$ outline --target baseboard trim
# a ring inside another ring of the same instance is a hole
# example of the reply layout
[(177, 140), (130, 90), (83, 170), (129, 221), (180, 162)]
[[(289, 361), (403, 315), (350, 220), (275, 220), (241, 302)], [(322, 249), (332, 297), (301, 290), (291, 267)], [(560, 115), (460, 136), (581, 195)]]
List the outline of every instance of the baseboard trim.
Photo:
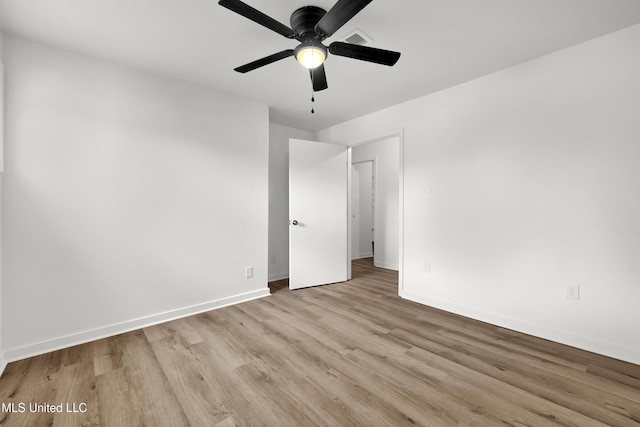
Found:
[(399, 268), (397, 264), (394, 264), (381, 262), (375, 263), (374, 261), (374, 266), (380, 268), (397, 271), (399, 270)]
[(496, 313), (489, 312), (470, 307), (457, 304), (453, 302), (407, 291), (399, 290), (399, 296), (406, 299), (425, 305), (508, 329), (584, 350), (631, 363), (640, 365), (640, 350), (583, 336), (562, 330), (558, 330)]
[(363, 253), (355, 255), (352, 256), (352, 260), (358, 259), (369, 258), (373, 257), (375, 255), (371, 252), (367, 253)]
[(216, 300), (135, 319), (86, 331), (40, 342), (21, 347), (5, 350), (1, 358), (3, 370), (8, 363), (93, 341), (155, 325), (217, 309), (268, 296), (270, 295), (269, 288), (240, 294)]
[(283, 273), (278, 273), (270, 274), (268, 277), (268, 281), (271, 282), (281, 280), (290, 278), (289, 277), (288, 271)]

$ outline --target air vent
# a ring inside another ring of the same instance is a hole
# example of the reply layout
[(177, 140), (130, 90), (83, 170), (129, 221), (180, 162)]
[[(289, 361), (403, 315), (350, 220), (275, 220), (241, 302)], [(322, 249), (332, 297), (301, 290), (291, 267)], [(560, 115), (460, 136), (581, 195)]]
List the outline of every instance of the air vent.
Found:
[(361, 45), (365, 45), (371, 43), (372, 39), (365, 34), (365, 33), (358, 29), (356, 29), (356, 30), (347, 36), (345, 37), (344, 41), (351, 44)]

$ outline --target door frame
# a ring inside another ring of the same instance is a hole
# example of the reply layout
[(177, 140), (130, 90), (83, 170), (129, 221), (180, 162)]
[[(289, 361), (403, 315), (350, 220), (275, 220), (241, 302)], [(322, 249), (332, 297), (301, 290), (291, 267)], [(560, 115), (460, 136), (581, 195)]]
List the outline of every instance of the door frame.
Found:
[(349, 281), (352, 277), (351, 257), (352, 245), (352, 208), (352, 148), (358, 146), (397, 137), (399, 142), (399, 147), (398, 182), (399, 186), (398, 199), (398, 220), (399, 218), (398, 230), (398, 293), (404, 292), (404, 127), (397, 130), (377, 136), (363, 138), (347, 144), (348, 148), (348, 155), (347, 194), (348, 199), (347, 204), (348, 216), (349, 220), (347, 223), (347, 243), (348, 265), (347, 273)]

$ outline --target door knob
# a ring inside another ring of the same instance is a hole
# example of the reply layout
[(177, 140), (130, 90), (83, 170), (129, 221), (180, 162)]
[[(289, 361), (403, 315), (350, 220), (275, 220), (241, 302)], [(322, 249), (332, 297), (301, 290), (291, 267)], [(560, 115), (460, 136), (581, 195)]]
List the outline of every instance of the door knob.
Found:
[(298, 221), (296, 220), (294, 220), (290, 222), (292, 223), (290, 224), (294, 225), (298, 225)]

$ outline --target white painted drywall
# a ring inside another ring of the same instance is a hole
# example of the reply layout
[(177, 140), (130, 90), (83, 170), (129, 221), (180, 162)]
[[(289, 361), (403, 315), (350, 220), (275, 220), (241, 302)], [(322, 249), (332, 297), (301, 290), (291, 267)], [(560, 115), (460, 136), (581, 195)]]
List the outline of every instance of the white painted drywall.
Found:
[[(640, 364), (640, 311), (636, 305), (640, 298), (640, 143), (640, 24), (615, 33), (540, 58), (491, 75), (318, 132), (317, 139), (328, 141), (359, 141), (371, 135), (385, 135), (404, 128), (404, 277), (400, 293), (407, 298), (506, 327)], [(581, 298), (577, 301), (564, 298), (568, 283), (581, 284)], [(430, 272), (423, 271), (425, 262), (430, 262)]]
[(3, 45), (3, 34), (0, 27), (0, 173), (4, 171), (4, 86)]
[(3, 328), (3, 323), (4, 311), (3, 307), (4, 303), (3, 290), (3, 258), (2, 242), (3, 238), (2, 233), (3, 229), (2, 228), (3, 220), (2, 216), (3, 184), (3, 173), (0, 172), (0, 376), (1, 376), (6, 366), (7, 362), (4, 352)]
[(4, 350), (2, 333), (3, 305), (3, 282), (2, 229), (2, 199), (2, 177), (4, 162), (4, 77), (3, 73), (4, 69), (3, 62), (3, 34), (0, 27), (0, 374), (1, 376), (6, 364), (4, 356)]
[(309, 140), (313, 139), (314, 133), (272, 123), (270, 123), (269, 128), (269, 281), (279, 280), (289, 277), (289, 178), (289, 171), (288, 150), (290, 138)]
[[(3, 339), (5, 351), (14, 358), (120, 331), (268, 294), (267, 280), (268, 236), (268, 107), (219, 93), (203, 87), (159, 77), (5, 35), (4, 44), (6, 84), (6, 150), (4, 182), (4, 262)], [(245, 266), (253, 266), (254, 278), (245, 280)]]
[(4, 86), (3, 67), (3, 33), (0, 27), (0, 172), (3, 172), (4, 141), (4, 97), (3, 90)]
[(375, 249), (374, 262), (376, 266), (389, 269), (398, 270), (399, 264), (399, 137), (395, 136), (352, 147), (352, 162), (355, 163), (368, 160), (376, 160), (376, 204), (375, 229)]

